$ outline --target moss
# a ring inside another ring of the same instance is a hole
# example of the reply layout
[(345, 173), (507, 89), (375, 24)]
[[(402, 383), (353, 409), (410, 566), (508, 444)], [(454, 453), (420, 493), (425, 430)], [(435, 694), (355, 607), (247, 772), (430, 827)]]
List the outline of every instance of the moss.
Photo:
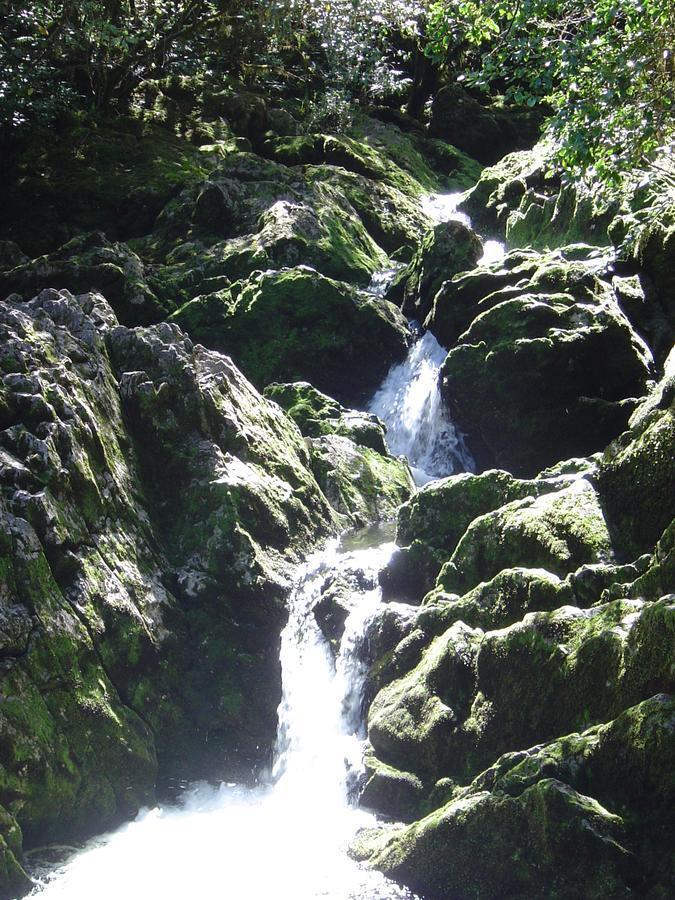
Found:
[(406, 829), (370, 831), (355, 849), (358, 856), (428, 896), (447, 896), (447, 890), (461, 892), (464, 884), (473, 883), (479, 896), (501, 896), (505, 892), (573, 898), (582, 882), (587, 896), (630, 896), (648, 891), (664, 897), (672, 871), (670, 810), (674, 786), (668, 763), (673, 751), (673, 698), (661, 694), (627, 710), (612, 722), (529, 750), (507, 754), (475, 779), (468, 788), (456, 790), (447, 804)]
[(487, 629), (498, 628), (512, 624), (529, 612), (551, 610), (574, 602), (574, 593), (569, 585), (544, 569), (511, 568), (503, 570), (488, 581), (480, 584), (458, 599), (438, 588), (428, 594), (423, 601), (424, 605), (440, 603), (447, 607), (444, 617), (448, 624), (452, 621), (463, 621), (472, 626)]
[(349, 526), (362, 527), (369, 524), (393, 519), (400, 503), (409, 497), (414, 487), (407, 462), (384, 455), (367, 447), (358, 446), (350, 439), (336, 435), (329, 435), (310, 439), (312, 469), (319, 484), (332, 506)]
[[(181, 309), (170, 319), (188, 328), (192, 336), (210, 346), (232, 354), (246, 375), (261, 387), (275, 381), (307, 380), (321, 390), (352, 402), (366, 398), (378, 384), (392, 362), (401, 358), (406, 351), (407, 329), (404, 319), (390, 303), (324, 277), (312, 270), (302, 267), (271, 273), (257, 274), (247, 282), (241, 282), (219, 295), (195, 299)], [(369, 350), (375, 341), (382, 351), (375, 359)]]
[(85, 116), (55, 141), (51, 135), (43, 141), (33, 141), (25, 148), (13, 178), (5, 183), (5, 216), (2, 236), (15, 241), (31, 256), (48, 252), (80, 232), (103, 228), (111, 239), (123, 240), (149, 231), (156, 216), (178, 187), (204, 177), (208, 161), (195, 147), (161, 127), (121, 118), (113, 120)]
[(585, 563), (599, 562), (608, 559), (612, 552), (610, 537), (596, 495), (586, 480), (580, 480), (561, 491), (510, 503), (494, 512), (485, 514), (473, 521), (459, 542), (451, 558), (439, 573), (438, 586), (449, 592), (463, 592), (497, 575), (501, 570), (517, 565), (546, 569), (556, 575), (563, 577)]

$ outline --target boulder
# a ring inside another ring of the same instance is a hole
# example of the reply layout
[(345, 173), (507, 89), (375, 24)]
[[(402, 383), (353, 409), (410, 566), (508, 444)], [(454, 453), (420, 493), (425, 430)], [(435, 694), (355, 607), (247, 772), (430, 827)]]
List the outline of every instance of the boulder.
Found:
[(609, 561), (613, 554), (610, 536), (597, 495), (588, 480), (581, 478), (559, 491), (512, 502), (473, 520), (455, 548), (450, 559), (442, 568), (437, 583), (446, 591), (463, 594), (480, 583), (489, 580), (503, 570), (518, 565), (544, 569), (562, 578), (584, 564)]
[(465, 781), (503, 753), (515, 747), (525, 747), (613, 718), (627, 707), (649, 697), (655, 690), (673, 691), (672, 642), (675, 614), (671, 596), (656, 603), (622, 599), (585, 610), (567, 606), (551, 612), (535, 612), (505, 629), (485, 633), (457, 621), (425, 648), (417, 665), (379, 691), (369, 710), (368, 737), (375, 753), (382, 762), (420, 777), (428, 790), (442, 776)]
[(385, 440), (386, 429), (383, 423), (374, 415), (356, 410), (347, 409), (331, 397), (322, 393), (306, 381), (293, 383), (273, 383), (267, 386), (263, 392), (265, 397), (279, 404), (298, 426), (305, 437), (315, 438), (332, 434), (348, 438), (356, 444), (385, 455), (387, 451)]
[[(407, 323), (397, 308), (383, 299), (332, 280), (305, 266), (260, 273), (221, 292), (195, 298), (175, 313), (171, 320), (208, 346), (231, 354), (246, 375), (261, 388), (275, 381), (305, 380), (339, 400), (356, 405), (371, 396), (393, 362), (401, 360), (407, 352), (408, 332)], [(372, 346), (378, 346), (378, 354), (372, 353)]]
[(577, 897), (581, 883), (587, 898), (630, 897), (644, 893), (667, 894), (672, 878), (672, 783), (668, 767), (672, 758), (675, 708), (672, 696), (660, 694), (627, 709), (612, 721), (540, 746), (504, 755), (467, 788), (456, 791), (450, 802), (407, 828), (370, 830), (360, 834), (351, 852), (427, 898), (464, 897), (467, 883), (485, 900), (507, 896)]
[(458, 273), (473, 268), (483, 254), (483, 246), (477, 235), (462, 222), (451, 220), (437, 225), (427, 234), (406, 270), (397, 276), (393, 291), (394, 296), (402, 290), (402, 310), (408, 317), (423, 321), (430, 311), (433, 299), (443, 281), (450, 279)]
[(442, 367), (442, 389), (459, 427), (466, 433), (468, 445), (479, 465), (499, 465), (518, 475), (530, 475), (562, 458), (587, 455), (604, 447), (624, 429), (635, 406), (635, 398), (644, 394), (652, 369), (651, 355), (611, 296), (600, 287), (596, 295), (579, 302), (571, 293), (522, 293), (501, 302), (479, 315), (450, 351)]

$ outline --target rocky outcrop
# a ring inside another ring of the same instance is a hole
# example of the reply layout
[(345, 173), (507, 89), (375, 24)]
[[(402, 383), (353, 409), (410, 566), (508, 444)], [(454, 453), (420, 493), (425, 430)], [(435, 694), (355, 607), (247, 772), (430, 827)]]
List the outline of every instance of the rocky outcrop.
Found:
[(561, 458), (592, 453), (602, 448), (624, 429), (638, 397), (644, 395), (653, 367), (652, 355), (623, 313), (610, 289), (598, 281), (593, 288), (583, 288), (578, 292), (505, 288), (495, 293), (450, 350), (442, 369), (443, 391), (477, 461), (484, 466), (497, 465), (522, 476), (530, 475)]
[(0, 714), (4, 870), (12, 884), (20, 884), (21, 827), (25, 843), (79, 837), (129, 816), (153, 798), (156, 783), (230, 772), (242, 779), (267, 758), (275, 734), (280, 685), (278, 646), (290, 573), (305, 549), (335, 527), (338, 520), (312, 475), (309, 453), (299, 430), (277, 405), (263, 399), (227, 358), (194, 344), (174, 325), (130, 329), (118, 325), (110, 307), (99, 294), (78, 296), (48, 289), (28, 303), (8, 301), (1, 305), (0, 500), (3, 525), (0, 601), (4, 698)]
[[(393, 362), (401, 360), (406, 355), (409, 333), (405, 319), (394, 305), (379, 297), (327, 278), (310, 268), (302, 267), (264, 272), (217, 293), (195, 298), (175, 313), (171, 319), (208, 346), (232, 354), (247, 376), (261, 389), (272, 382), (304, 380), (347, 403), (364, 403), (377, 387)], [(371, 353), (373, 345), (378, 347), (378, 354)]]
[[(462, 897), (468, 878), (485, 898), (502, 896), (504, 890), (573, 898), (582, 878), (588, 896), (629, 896), (664, 889), (672, 877), (668, 817), (659, 792), (672, 734), (673, 654), (673, 492), (655, 488), (668, 482), (673, 448), (670, 364), (665, 376), (634, 413), (630, 428), (601, 455), (561, 463), (527, 481), (499, 471), (453, 477), (423, 488), (399, 513), (398, 538), (405, 558), (435, 560), (435, 586), (424, 596), (409, 597), (421, 606), (396, 605), (373, 624), (365, 804), (413, 825), (364, 832), (352, 847), (355, 854), (423, 895), (441, 898)], [(475, 864), (475, 848), (488, 834), (491, 841), (489, 857)], [(628, 775), (637, 788), (620, 786)], [(639, 506), (650, 496), (650, 509)]]
[(668, 824), (673, 798), (666, 760), (672, 758), (674, 702), (671, 695), (659, 694), (628, 709), (608, 723), (530, 749), (506, 754), (464, 789), (459, 789), (448, 803), (408, 828), (363, 833), (356, 844), (355, 854), (416, 891), (433, 898), (463, 898), (468, 883), (480, 897), (539, 895), (560, 898), (576, 898), (582, 882), (584, 896), (595, 898), (667, 893), (672, 879), (672, 824)]
[(409, 265), (396, 278), (387, 296), (395, 302), (400, 302), (402, 310), (408, 317), (424, 321), (430, 311), (434, 297), (443, 282), (460, 273), (475, 267), (483, 253), (483, 246), (478, 236), (462, 222), (451, 220), (437, 225), (425, 236)]

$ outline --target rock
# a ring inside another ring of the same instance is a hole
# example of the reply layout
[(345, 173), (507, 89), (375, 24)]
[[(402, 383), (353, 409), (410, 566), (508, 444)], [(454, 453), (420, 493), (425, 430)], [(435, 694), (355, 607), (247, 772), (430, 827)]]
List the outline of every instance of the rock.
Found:
[[(257, 273), (249, 281), (237, 283), (227, 290), (194, 299), (180, 309), (171, 319), (207, 345), (231, 354), (247, 376), (261, 388), (275, 381), (305, 380), (338, 399), (355, 405), (366, 400), (376, 388), (392, 363), (403, 358), (407, 350), (408, 330), (405, 320), (396, 307), (382, 299), (326, 278), (312, 269), (302, 266), (294, 269)], [(378, 346), (378, 354), (371, 353), (373, 345)]]
[(424, 323), (425, 327), (432, 331), (443, 346), (452, 347), (478, 316), (504, 301), (528, 293), (565, 293), (573, 295), (579, 302), (585, 303), (597, 290), (597, 278), (611, 278), (611, 251), (607, 249), (593, 248), (583, 244), (574, 244), (545, 253), (528, 250), (510, 250), (501, 261), (479, 266), (443, 282), (435, 296), (429, 313)]
[(541, 114), (525, 107), (504, 108), (483, 106), (457, 84), (449, 84), (439, 90), (433, 100), (429, 132), (432, 137), (445, 139), (483, 164), (491, 165), (511, 151), (531, 146), (538, 138), (541, 124)]
[(450, 351), (442, 368), (442, 389), (459, 427), (466, 433), (468, 445), (479, 465), (504, 467), (518, 476), (530, 475), (561, 458), (587, 455), (601, 449), (623, 430), (636, 403), (632, 399), (644, 394), (652, 365), (651, 356), (611, 297), (600, 288), (597, 294), (580, 303), (570, 294), (523, 293), (511, 299), (506, 299), (479, 315)]
[(412, 669), (383, 688), (374, 699), (369, 712), (368, 735), (375, 753), (382, 762), (418, 776), (429, 789), (442, 775), (461, 780), (473, 777), (480, 769), (510, 748), (526, 747), (619, 715), (621, 710), (650, 696), (654, 690), (673, 691), (672, 636), (675, 620), (672, 597), (652, 604), (636, 600), (616, 601), (586, 610), (566, 606), (554, 611), (529, 613), (522, 621), (504, 629), (485, 633), (458, 622), (433, 640)]
[[(488, 581), (482, 582), (459, 598), (440, 589), (430, 592), (424, 599), (424, 604), (444, 604), (443, 616), (448, 625), (453, 621), (461, 621), (473, 627), (479, 627), (487, 630), (511, 625), (531, 611), (553, 610), (561, 606), (575, 604), (575, 596), (571, 585), (545, 569), (516, 567), (502, 570)], [(598, 600), (602, 591), (598, 591), (593, 600)]]
[(268, 761), (276, 731), (276, 710), (281, 694), (278, 645), (291, 573), (306, 550), (337, 527), (336, 518), (311, 473), (308, 449), (296, 426), (277, 405), (264, 400), (226, 358), (195, 345), (173, 325), (131, 329), (119, 326), (111, 308), (99, 294), (74, 297), (67, 291), (46, 290), (29, 302), (0, 302), (0, 643), (5, 700), (0, 711), (2, 801), (12, 821), (2, 831), (6, 878), (20, 881), (20, 827), (26, 845), (82, 838), (131, 816), (154, 800), (155, 784), (207, 777), (243, 777)]
[(603, 455), (598, 474), (598, 489), (616, 545), (626, 560), (651, 550), (675, 515), (675, 350), (667, 360), (663, 378), (631, 417), (628, 430), (609, 446)]
[(592, 191), (580, 180), (562, 185), (553, 160), (554, 151), (550, 142), (544, 139), (530, 149), (510, 153), (482, 172), (477, 184), (468, 194), (460, 207), (471, 216), (475, 228), (492, 237), (506, 237), (509, 247), (531, 247), (539, 250), (580, 242), (605, 247), (609, 242), (608, 229), (621, 206), (616, 200)]
[(254, 93), (238, 90), (226, 89), (222, 91), (211, 93), (205, 93), (203, 100), (203, 110), (206, 116), (222, 116), (227, 119), (236, 134), (248, 138), (254, 142), (259, 141), (268, 128), (268, 113), (267, 106), (263, 98)]
[(349, 410), (327, 395), (322, 393), (307, 382), (285, 383), (287, 384), (273, 383), (267, 386), (263, 392), (265, 397), (279, 404), (295, 422), (304, 436), (316, 438), (326, 435), (333, 434), (348, 438), (356, 444), (386, 455), (385, 426), (376, 416), (356, 410)]
[(613, 721), (530, 750), (507, 754), (443, 807), (405, 829), (367, 831), (357, 838), (354, 854), (415, 891), (430, 897), (464, 896), (467, 883), (482, 897), (525, 896), (576, 897), (581, 883), (586, 897), (629, 897), (646, 891), (667, 893), (672, 876), (672, 790), (667, 767), (673, 752), (673, 698), (662, 693), (628, 709)]
[(516, 479), (507, 472), (494, 470), (477, 475), (466, 473), (435, 481), (423, 487), (398, 511), (397, 541), (402, 547), (395, 552), (387, 566), (380, 572), (380, 581), (385, 599), (403, 600), (410, 603), (419, 603), (425, 594), (432, 590), (441, 567), (449, 559), (461, 537), (473, 520), (514, 500), (535, 497), (562, 488), (566, 482), (558, 478), (524, 481)]
[(407, 462), (358, 445), (348, 438), (331, 434), (309, 440), (312, 470), (318, 483), (333, 508), (341, 516), (344, 526), (359, 528), (369, 524), (393, 520), (400, 504), (409, 498), (414, 489), (414, 484)]
[(403, 290), (402, 310), (407, 316), (423, 321), (431, 309), (432, 301), (442, 282), (463, 271), (473, 268), (481, 257), (483, 250), (482, 243), (476, 234), (462, 222), (452, 220), (436, 225), (425, 237), (407, 269), (397, 277), (395, 290)]
[(598, 497), (588, 481), (582, 478), (562, 490), (512, 502), (473, 520), (455, 548), (450, 560), (441, 570), (437, 583), (446, 591), (463, 594), (480, 583), (489, 580), (503, 570), (517, 565), (544, 569), (562, 578), (583, 564), (609, 561), (612, 555), (612, 545)]
[(458, 622), (440, 636), (435, 638), (424, 652), (420, 662), (407, 674), (384, 687), (373, 700), (368, 714), (368, 738), (379, 760), (400, 770), (413, 773), (426, 782), (435, 781), (449, 766), (448, 754), (457, 753), (458, 734), (461, 743), (461, 723), (469, 717), (475, 689), (473, 670), (483, 633)]
[(383, 763), (371, 752), (365, 751), (365, 783), (360, 798), (361, 805), (378, 811), (382, 815), (390, 816), (399, 821), (412, 821), (424, 798), (424, 789), (421, 780), (414, 774), (400, 771)]
[(96, 291), (106, 295), (120, 320), (130, 325), (145, 324), (158, 320), (168, 313), (168, 308), (154, 293), (148, 284), (142, 261), (126, 244), (109, 242), (102, 232), (93, 232), (71, 240), (56, 251), (40, 258), (23, 262), (0, 275), (0, 296), (5, 296), (11, 292), (22, 294), (26, 300), (43, 289), (64, 287), (76, 293)]

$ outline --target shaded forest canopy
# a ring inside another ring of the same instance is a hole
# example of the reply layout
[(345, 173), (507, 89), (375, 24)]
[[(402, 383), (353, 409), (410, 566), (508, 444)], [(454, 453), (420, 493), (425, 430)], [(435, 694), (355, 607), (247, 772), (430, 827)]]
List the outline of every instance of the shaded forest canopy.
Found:
[(115, 112), (140, 116), (154, 100), (153, 85), (165, 79), (196, 78), (216, 84), (229, 77), (303, 100), (312, 114), (308, 121), (339, 125), (354, 100), (402, 108), (418, 118), (438, 81), (460, 82), (479, 99), (542, 108), (558, 147), (558, 161), (568, 171), (590, 170), (593, 178), (616, 185), (627, 172), (651, 159), (673, 136), (675, 14), (671, 0), (600, 0), (592, 5), (580, 0), (384, 0), (272, 0), (78, 0), (40, 0), (0, 3), (0, 123), (4, 153), (38, 128), (62, 124), (78, 114)]

